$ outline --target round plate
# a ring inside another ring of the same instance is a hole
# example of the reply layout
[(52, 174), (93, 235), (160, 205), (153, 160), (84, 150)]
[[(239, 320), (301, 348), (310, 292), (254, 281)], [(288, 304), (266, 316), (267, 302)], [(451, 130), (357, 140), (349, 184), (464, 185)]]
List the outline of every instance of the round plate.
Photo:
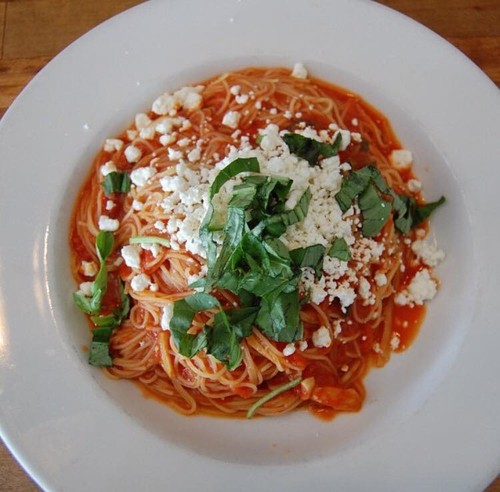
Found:
[[(2, 167), (0, 206), (0, 421), (2, 438), (42, 488), (58, 490), (145, 490), (167, 486), (173, 490), (219, 490), (230, 486), (238, 490), (363, 490), (480, 490), (496, 475), (500, 461), (500, 398), (499, 315), (495, 304), (499, 286), (498, 230), (493, 212), (497, 193), (500, 117), (500, 97), (495, 85), (458, 51), (424, 27), (376, 3), (351, 0), (290, 2), (283, 0), (268, 1), (166, 2), (158, 0), (143, 4), (108, 21), (74, 43), (49, 64), (20, 95), (0, 123), (0, 160)], [(445, 195), (448, 203), (434, 216), (433, 233), (448, 257), (437, 272), (443, 283), (416, 342), (407, 353), (394, 357), (384, 369), (372, 371), (367, 380), (368, 397), (363, 411), (324, 423), (303, 412), (277, 418), (248, 421), (179, 416), (165, 406), (143, 397), (133, 384), (108, 380), (88, 365), (82, 347), (89, 341), (86, 322), (70, 300), (75, 286), (69, 270), (68, 227), (72, 205), (92, 159), (106, 138), (120, 132), (161, 93), (225, 71), (251, 65), (291, 66), (298, 61), (305, 63), (311, 73), (358, 93), (388, 116), (405, 147), (412, 150), (427, 199)]]

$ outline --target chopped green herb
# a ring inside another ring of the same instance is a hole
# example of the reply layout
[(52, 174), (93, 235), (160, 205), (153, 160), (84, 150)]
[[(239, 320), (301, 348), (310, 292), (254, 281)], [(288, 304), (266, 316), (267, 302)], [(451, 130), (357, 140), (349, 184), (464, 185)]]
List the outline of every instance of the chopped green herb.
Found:
[(373, 237), (380, 233), (390, 216), (394, 211), (394, 221), (396, 229), (403, 234), (406, 234), (424, 220), (440, 205), (445, 202), (445, 198), (441, 197), (438, 201), (427, 204), (418, 205), (415, 198), (404, 195), (399, 195), (387, 185), (383, 177), (376, 167), (371, 164), (357, 171), (351, 171), (342, 183), (341, 188), (335, 197), (339, 206), (344, 213), (357, 201), (363, 217), (362, 232), (365, 237)]
[(334, 238), (334, 240), (328, 252), (328, 255), (343, 261), (347, 261), (351, 259), (351, 255), (349, 247), (345, 239), (341, 237)]
[(337, 155), (340, 146), (342, 142), (342, 137), (340, 132), (339, 132), (333, 144), (327, 144), (305, 136), (295, 133), (289, 133), (284, 136), (283, 139), (289, 148), (290, 152), (308, 161), (311, 166), (316, 165), (320, 156), (325, 157), (329, 157)]
[(91, 292), (91, 297), (87, 297), (80, 292), (74, 292), (73, 297), (74, 301), (79, 308), (81, 310), (87, 314), (98, 315), (101, 309), (101, 303), (107, 288), (107, 284), (108, 274), (106, 264), (106, 258), (110, 255), (113, 248), (114, 241), (112, 232), (106, 231), (100, 231), (96, 238), (96, 249), (100, 262), (100, 269), (95, 279), (92, 283)]
[(292, 389), (297, 386), (302, 382), (302, 378), (298, 378), (287, 383), (275, 389), (266, 395), (255, 402), (248, 410), (246, 415), (247, 419), (251, 419), (259, 408), (272, 399), (288, 390)]
[(106, 196), (109, 196), (113, 193), (128, 193), (130, 190), (131, 181), (128, 173), (114, 171), (109, 173), (105, 176), (104, 180), (101, 184), (103, 187)]

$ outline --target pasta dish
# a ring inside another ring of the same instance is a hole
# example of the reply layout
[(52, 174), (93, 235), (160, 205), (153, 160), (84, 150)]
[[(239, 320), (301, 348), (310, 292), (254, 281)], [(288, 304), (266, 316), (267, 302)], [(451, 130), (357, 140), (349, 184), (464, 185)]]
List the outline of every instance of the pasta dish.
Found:
[(445, 255), (428, 237), (428, 217), (445, 199), (424, 202), (421, 183), (413, 171), (413, 154), (401, 146), (387, 119), (359, 96), (310, 76), (300, 62), (292, 70), (281, 68), (247, 68), (160, 95), (147, 112), (137, 114), (132, 124), (118, 137), (106, 139), (77, 198), (70, 226), (71, 267), (80, 288), (73, 294), (76, 305), (88, 316), (92, 336), (88, 360), (114, 378), (131, 380), (181, 413), (254, 417), (283, 414), (300, 407), (328, 420), (340, 412), (359, 412), (365, 398), (364, 378), (370, 368), (386, 365), (393, 352), (403, 351), (411, 344), (425, 316), (425, 306), (436, 294), (440, 284), (433, 271)]

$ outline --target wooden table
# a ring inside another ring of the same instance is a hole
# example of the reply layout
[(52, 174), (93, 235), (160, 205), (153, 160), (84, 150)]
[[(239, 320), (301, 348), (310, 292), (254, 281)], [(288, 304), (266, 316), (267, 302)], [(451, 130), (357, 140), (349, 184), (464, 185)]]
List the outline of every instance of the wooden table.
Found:
[[(15, 97), (40, 69), (68, 44), (99, 23), (117, 13), (142, 2), (137, 0), (0, 0), (0, 117), (4, 114)], [(380, 0), (379, 2), (395, 9), (419, 21), (445, 38), (471, 58), (496, 84), (500, 87), (500, 0)], [(0, 491), (35, 491), (39, 489), (10, 455), (6, 448), (0, 442)], [(488, 492), (500, 492), (500, 476), (487, 488)]]

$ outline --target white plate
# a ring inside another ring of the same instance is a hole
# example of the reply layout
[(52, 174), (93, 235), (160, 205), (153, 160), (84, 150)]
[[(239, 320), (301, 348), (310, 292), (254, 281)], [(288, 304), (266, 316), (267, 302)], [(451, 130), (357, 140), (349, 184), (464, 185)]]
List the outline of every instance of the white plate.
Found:
[[(103, 24), (64, 51), (38, 75), (6, 113), (0, 125), (1, 194), (0, 199), (0, 425), (3, 439), (37, 482), (48, 490), (203, 490), (427, 490), (479, 490), (495, 477), (500, 465), (500, 375), (499, 258), (498, 206), (500, 103), (498, 90), (470, 61), (432, 32), (399, 14), (371, 2), (349, 0), (292, 2), (284, 0), (166, 2), (157, 0), (135, 8)], [(434, 219), (434, 234), (449, 256), (438, 272), (443, 284), (417, 341), (405, 355), (395, 357), (385, 369), (372, 371), (367, 381), (368, 398), (362, 413), (344, 416), (330, 423), (319, 422), (303, 412), (280, 418), (249, 421), (181, 417), (160, 404), (144, 399), (131, 383), (106, 381), (99, 371), (87, 366), (81, 347), (89, 341), (86, 324), (71, 302), (74, 287), (68, 267), (67, 240), (69, 213), (77, 191), (102, 140), (120, 131), (162, 91), (197, 81), (222, 71), (250, 65), (290, 65), (302, 60), (312, 73), (359, 93), (389, 116), (402, 142), (414, 152), (427, 197), (447, 196), (448, 202)]]

